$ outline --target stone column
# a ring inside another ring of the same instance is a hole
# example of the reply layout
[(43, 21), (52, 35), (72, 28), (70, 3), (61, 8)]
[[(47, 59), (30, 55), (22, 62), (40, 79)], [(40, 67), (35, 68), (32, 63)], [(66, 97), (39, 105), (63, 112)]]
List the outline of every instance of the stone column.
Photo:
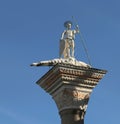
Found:
[(84, 118), (87, 108), (90, 95), (93, 89), (98, 83), (101, 78), (106, 74), (106, 70), (97, 69), (71, 65), (67, 64), (57, 64), (52, 68), (41, 78), (37, 81), (37, 84), (41, 87), (52, 96), (58, 108), (61, 119), (61, 124), (84, 124)]

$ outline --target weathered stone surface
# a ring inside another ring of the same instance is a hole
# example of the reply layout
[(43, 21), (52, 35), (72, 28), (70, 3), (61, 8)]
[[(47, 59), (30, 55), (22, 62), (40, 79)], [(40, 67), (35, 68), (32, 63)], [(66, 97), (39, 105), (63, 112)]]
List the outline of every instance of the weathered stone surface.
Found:
[(81, 61), (79, 61), (74, 58), (70, 57), (71, 58), (68, 58), (64, 59), (66, 58), (62, 59), (64, 58), (59, 58), (58, 60), (58, 58), (50, 60), (37, 62), (31, 64), (31, 66), (55, 66), (57, 64), (69, 64), (79, 66), (87, 67), (91, 67), (91, 66)]
[[(98, 83), (101, 78), (106, 74), (106, 70), (104, 70), (92, 68), (80, 66), (78, 66), (67, 64), (57, 64), (51, 69), (41, 78), (37, 82), (37, 84), (41, 87), (52, 96), (58, 108), (61, 118), (62, 124), (83, 124), (84, 122), (84, 118), (88, 104), (88, 103), (90, 96), (91, 93), (93, 89)], [(66, 115), (65, 114), (65, 113), (70, 113)], [(71, 117), (71, 119), (68, 118)]]

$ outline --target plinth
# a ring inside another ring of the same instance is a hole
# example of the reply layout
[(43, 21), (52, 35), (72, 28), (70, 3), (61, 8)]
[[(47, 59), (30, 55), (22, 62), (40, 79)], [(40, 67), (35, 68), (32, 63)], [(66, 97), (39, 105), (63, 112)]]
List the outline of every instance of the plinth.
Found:
[(84, 118), (87, 108), (90, 95), (93, 89), (98, 83), (101, 78), (105, 75), (107, 71), (105, 70), (98, 69), (86, 67), (78, 66), (67, 64), (58, 64), (54, 66), (46, 73), (46, 74), (37, 81), (37, 84), (41, 87), (48, 93), (51, 95), (55, 102), (58, 108), (61, 119), (61, 124), (84, 124)]

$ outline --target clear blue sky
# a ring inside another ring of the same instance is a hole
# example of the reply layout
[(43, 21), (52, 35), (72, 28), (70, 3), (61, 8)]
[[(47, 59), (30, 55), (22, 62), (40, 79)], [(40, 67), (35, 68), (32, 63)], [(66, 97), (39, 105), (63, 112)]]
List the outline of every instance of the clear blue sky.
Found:
[[(61, 124), (60, 119), (57, 108), (55, 104), (50, 95), (45, 92), (45, 91), (35, 84), (38, 79), (49, 70), (49, 67), (30, 67), (29, 65), (34, 62), (56, 58), (58, 58), (58, 51), (59, 41), (61, 34), (64, 29), (63, 25), (64, 21), (73, 19), (70, 17), (74, 16), (76, 18), (86, 42), (89, 53), (93, 67), (108, 70), (108, 72), (98, 85), (94, 90), (91, 96), (85, 118), (85, 124), (119, 124), (120, 122), (119, 115), (120, 117), (120, 100), (119, 96), (120, 92), (120, 50), (120, 0), (0, 0), (0, 124), (54, 124)], [(86, 56), (78, 35), (76, 38), (76, 45), (75, 54), (77, 59), (81, 61), (87, 62)]]

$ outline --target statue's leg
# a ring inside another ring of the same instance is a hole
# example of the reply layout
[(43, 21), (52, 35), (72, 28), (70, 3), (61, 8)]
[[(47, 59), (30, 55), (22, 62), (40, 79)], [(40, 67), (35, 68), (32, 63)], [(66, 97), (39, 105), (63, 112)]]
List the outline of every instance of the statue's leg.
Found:
[(74, 40), (72, 40), (71, 45), (71, 56), (74, 57)]
[(68, 38), (66, 41), (66, 48), (67, 58), (71, 57), (70, 56), (70, 44)]
[(67, 47), (67, 56), (69, 59), (70, 55), (70, 49), (71, 48)]

